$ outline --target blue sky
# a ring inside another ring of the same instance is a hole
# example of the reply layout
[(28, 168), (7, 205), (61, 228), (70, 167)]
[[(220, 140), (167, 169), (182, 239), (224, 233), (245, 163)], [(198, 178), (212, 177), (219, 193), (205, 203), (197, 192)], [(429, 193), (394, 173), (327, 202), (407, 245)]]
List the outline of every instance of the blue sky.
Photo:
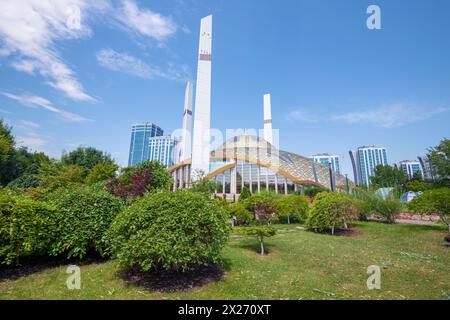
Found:
[[(55, 157), (80, 145), (91, 146), (107, 151), (123, 165), (127, 163), (131, 124), (146, 121), (157, 123), (169, 134), (181, 126), (185, 81), (195, 80), (200, 18), (209, 14), (214, 16), (213, 47), (212, 126), (222, 130), (229, 128), (261, 128), (263, 124), (263, 94), (271, 92), (274, 128), (280, 129), (280, 148), (307, 156), (317, 153), (327, 152), (342, 155), (345, 173), (351, 173), (348, 151), (360, 145), (375, 145), (387, 147), (389, 163), (417, 157), (450, 133), (450, 2), (445, 0), (422, 1), (304, 0), (225, 0), (96, 1), (94, 5), (88, 0), (25, 0), (0, 2), (0, 115), (12, 126), (20, 143), (36, 150), (42, 150)], [(366, 27), (367, 7), (372, 4), (381, 7), (382, 30), (370, 30)], [(82, 21), (77, 25), (77, 7)]]

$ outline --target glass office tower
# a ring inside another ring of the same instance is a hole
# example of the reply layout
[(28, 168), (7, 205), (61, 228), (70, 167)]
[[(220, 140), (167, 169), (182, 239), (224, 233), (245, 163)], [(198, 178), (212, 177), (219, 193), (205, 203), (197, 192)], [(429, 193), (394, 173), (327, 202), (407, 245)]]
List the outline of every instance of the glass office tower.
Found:
[(312, 158), (315, 162), (320, 163), (326, 166), (327, 168), (331, 163), (332, 170), (336, 173), (340, 173), (340, 161), (339, 156), (335, 155), (325, 154), (320, 154), (312, 156)]
[(178, 141), (175, 137), (169, 136), (160, 136), (154, 137), (149, 139), (149, 155), (148, 160), (153, 161), (158, 161), (163, 164), (167, 167), (170, 167), (174, 165), (174, 159), (175, 149)]
[(388, 165), (386, 152), (385, 148), (376, 147), (372, 146), (373, 147), (359, 147), (354, 151), (350, 151), (350, 155), (352, 163), (355, 179), (355, 183), (359, 185), (370, 186), (370, 177), (375, 174), (375, 168), (380, 165), (386, 166)]
[(133, 166), (146, 161), (149, 159), (149, 142), (150, 138), (159, 136), (163, 136), (163, 130), (159, 127), (154, 124), (150, 123), (143, 123), (139, 124), (132, 125), (132, 130), (130, 147), (129, 158), (128, 166)]

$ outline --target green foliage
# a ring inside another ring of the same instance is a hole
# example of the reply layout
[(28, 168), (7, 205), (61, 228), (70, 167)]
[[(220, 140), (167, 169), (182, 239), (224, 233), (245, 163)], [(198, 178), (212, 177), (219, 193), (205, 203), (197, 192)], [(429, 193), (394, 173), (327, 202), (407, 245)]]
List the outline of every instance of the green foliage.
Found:
[(408, 181), (408, 176), (401, 169), (388, 166), (379, 165), (375, 169), (375, 174), (370, 178), (371, 182), (371, 186), (375, 189), (388, 187), (399, 188), (403, 189)]
[(14, 150), (15, 142), (13, 137), (11, 133), (11, 129), (9, 126), (5, 125), (2, 119), (0, 119), (0, 186), (4, 186), (11, 182), (14, 178), (11, 171), (13, 164), (12, 160), (14, 155)]
[(106, 181), (112, 179), (116, 177), (116, 173), (119, 167), (115, 164), (107, 161), (103, 161), (101, 162), (96, 164), (89, 172), (86, 178), (86, 182), (88, 185), (92, 185), (99, 182)]
[(248, 225), (254, 221), (255, 219), (253, 212), (248, 209), (247, 205), (242, 202), (237, 202), (229, 205), (228, 208), (229, 215), (233, 218), (235, 218), (238, 225)]
[(244, 201), (252, 196), (252, 194), (249, 188), (245, 186), (244, 186), (238, 200), (239, 202), (243, 202)]
[(40, 182), (40, 186), (47, 189), (51, 192), (61, 188), (69, 188), (82, 186), (84, 184), (87, 173), (86, 169), (80, 166), (76, 165), (63, 165), (53, 160), (52, 162), (41, 165), (39, 176)]
[[(304, 195), (308, 197), (313, 198), (318, 194), (322, 192), (329, 192), (329, 190), (327, 189), (322, 188), (315, 186), (307, 186), (305, 189)], [(301, 194), (301, 190), (297, 191), (297, 194)]]
[(450, 188), (442, 188), (440, 189), (430, 190), (426, 191), (421, 195), (413, 199), (408, 205), (409, 209), (416, 212), (424, 214), (438, 214), (443, 222), (446, 224), (450, 231)]
[(237, 232), (245, 235), (252, 236), (256, 236), (258, 239), (260, 243), (260, 254), (263, 255), (265, 254), (264, 239), (266, 237), (271, 237), (275, 235), (276, 233), (276, 229), (271, 226), (265, 225), (263, 226), (257, 226), (245, 227), (237, 229)]
[(357, 218), (357, 209), (352, 199), (345, 194), (341, 193), (333, 193), (319, 193), (315, 198), (306, 223), (307, 228), (315, 232), (322, 232), (331, 230), (333, 235), (335, 229), (343, 227), (347, 229), (348, 227), (348, 222), (356, 218)]
[(61, 189), (59, 192), (52, 195), (52, 202), (56, 208), (56, 212), (53, 218), (57, 227), (57, 231), (56, 238), (51, 249), (51, 255), (63, 255), (69, 258), (73, 258), (84, 259), (89, 253), (96, 252), (104, 255), (107, 245), (105, 234), (114, 218), (122, 208), (122, 202), (101, 188), (94, 186), (92, 187), (82, 187)]
[(231, 225), (223, 206), (216, 201), (207, 199), (204, 195), (196, 192), (180, 190), (174, 193), (167, 191), (148, 194), (134, 203), (117, 216), (109, 232), (109, 238), (111, 242), (111, 251), (117, 258), (121, 267), (126, 268), (138, 267), (141, 271), (158, 270), (169, 270), (186, 271), (200, 266), (219, 261), (221, 251), (227, 241)]
[(61, 162), (64, 165), (76, 165), (84, 168), (88, 170), (92, 169), (93, 167), (102, 162), (106, 162), (112, 165), (114, 162), (109, 155), (103, 152), (92, 147), (78, 147), (77, 149), (67, 154), (65, 153), (62, 155)]
[(53, 239), (55, 226), (51, 219), (54, 208), (50, 205), (32, 200), (24, 196), (6, 189), (0, 191), (0, 263), (8, 265), (19, 262), (19, 258), (34, 255), (45, 255)]
[(109, 181), (107, 185), (109, 192), (114, 195), (122, 198), (128, 200), (143, 196), (149, 192), (153, 192), (164, 189), (164, 190), (168, 190), (173, 181), (165, 166), (157, 161), (148, 161), (137, 166), (123, 169), (119, 177)]
[(278, 197), (278, 195), (272, 192), (264, 190), (259, 193), (252, 194), (252, 196), (245, 201), (246, 206), (253, 212), (256, 220), (262, 222), (269, 224), (277, 220), (276, 209), (276, 200)]
[(294, 222), (304, 222), (307, 218), (308, 210), (309, 206), (306, 197), (299, 195), (292, 194), (282, 196), (276, 199), (275, 206), (276, 211), (280, 219), (289, 223)]
[(450, 187), (450, 139), (445, 138), (441, 141), (439, 145), (429, 150), (428, 157), (432, 165), (432, 174), (435, 180), (438, 185), (443, 186)]
[(434, 186), (432, 183), (423, 181), (419, 181), (415, 180), (417, 181), (412, 181), (408, 183), (407, 184), (407, 191), (419, 192), (423, 192), (434, 188)]
[(391, 223), (395, 223), (396, 217), (400, 214), (403, 209), (403, 205), (400, 200), (398, 196), (393, 192), (390, 193), (384, 198), (372, 191), (368, 190), (356, 189), (353, 193), (353, 197), (360, 214), (361, 215), (366, 217), (370, 215), (380, 215), (384, 218), (386, 222)]

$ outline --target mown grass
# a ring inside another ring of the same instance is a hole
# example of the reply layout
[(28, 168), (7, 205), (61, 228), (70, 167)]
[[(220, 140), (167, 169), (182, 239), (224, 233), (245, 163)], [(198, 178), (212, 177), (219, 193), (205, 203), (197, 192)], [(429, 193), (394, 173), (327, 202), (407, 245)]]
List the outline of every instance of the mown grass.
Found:
[[(256, 253), (259, 247), (257, 242), (252, 238), (233, 236), (224, 251), (224, 274), (221, 280), (211, 282), (201, 287), (167, 293), (155, 291), (142, 286), (130, 284), (119, 275), (114, 261), (85, 265), (81, 267), (81, 290), (68, 290), (66, 286), (66, 266), (53, 267), (15, 280), (0, 280), (0, 299), (295, 299), (443, 299), (450, 291), (450, 249), (443, 246), (444, 228), (439, 226), (403, 225), (386, 225), (379, 222), (356, 223), (354, 227), (359, 231), (359, 235), (351, 237), (323, 235), (300, 230), (298, 225), (277, 225), (278, 235), (266, 240), (269, 255), (262, 257)], [(366, 284), (368, 276), (366, 272), (369, 265), (377, 265), (382, 267), (382, 279), (381, 290), (368, 290)]]

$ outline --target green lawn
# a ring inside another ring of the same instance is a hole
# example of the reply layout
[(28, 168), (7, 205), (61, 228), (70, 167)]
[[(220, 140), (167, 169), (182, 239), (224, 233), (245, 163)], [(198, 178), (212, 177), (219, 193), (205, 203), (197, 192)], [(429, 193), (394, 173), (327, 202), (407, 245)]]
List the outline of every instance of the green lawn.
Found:
[[(252, 238), (240, 237), (234, 234), (224, 251), (225, 265), (225, 273), (220, 281), (211, 282), (199, 288), (169, 293), (156, 292), (141, 286), (128, 284), (118, 275), (114, 261), (81, 266), (82, 289), (71, 291), (66, 288), (66, 266), (51, 268), (14, 280), (0, 280), (0, 299), (295, 299), (443, 299), (450, 291), (450, 249), (443, 246), (444, 228), (437, 226), (399, 225), (389, 225), (373, 223), (358, 223), (354, 226), (361, 234), (353, 237), (336, 237), (316, 234), (300, 230), (297, 225), (278, 225), (279, 233), (266, 242), (270, 252), (269, 256), (261, 257), (255, 253), (259, 244)], [(366, 270), (369, 265), (379, 265), (382, 269), (382, 279), (381, 290), (368, 290), (366, 286), (367, 275)]]

